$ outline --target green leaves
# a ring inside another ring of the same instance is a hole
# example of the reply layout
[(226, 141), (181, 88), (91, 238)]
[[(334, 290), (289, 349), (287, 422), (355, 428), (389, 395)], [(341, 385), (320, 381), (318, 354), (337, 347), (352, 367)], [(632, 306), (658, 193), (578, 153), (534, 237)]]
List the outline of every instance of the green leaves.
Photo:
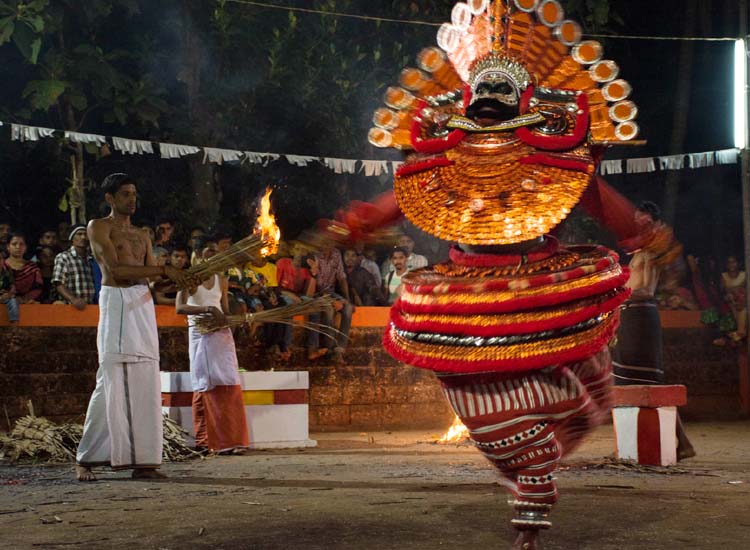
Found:
[(57, 103), (58, 98), (64, 93), (67, 85), (65, 82), (57, 80), (39, 80), (29, 82), (21, 95), (28, 100), (33, 110), (45, 111)]
[(15, 27), (15, 16), (8, 16), (0, 19), (0, 45), (4, 44), (10, 40), (13, 34)]

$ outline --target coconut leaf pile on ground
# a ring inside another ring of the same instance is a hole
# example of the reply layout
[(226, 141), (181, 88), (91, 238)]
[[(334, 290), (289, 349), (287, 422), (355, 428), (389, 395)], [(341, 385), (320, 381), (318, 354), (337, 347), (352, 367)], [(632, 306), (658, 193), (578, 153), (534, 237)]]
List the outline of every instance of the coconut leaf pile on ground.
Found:
[[(0, 434), (0, 460), (7, 460), (12, 463), (22, 460), (30, 460), (48, 462), (69, 462), (75, 460), (76, 451), (84, 430), (80, 424), (55, 424), (43, 417), (34, 416), (33, 406), (29, 403), (30, 414), (17, 420), (11, 433)], [(164, 459), (170, 461), (181, 461), (202, 456), (187, 446), (184, 429), (164, 415), (163, 429), (164, 433)]]

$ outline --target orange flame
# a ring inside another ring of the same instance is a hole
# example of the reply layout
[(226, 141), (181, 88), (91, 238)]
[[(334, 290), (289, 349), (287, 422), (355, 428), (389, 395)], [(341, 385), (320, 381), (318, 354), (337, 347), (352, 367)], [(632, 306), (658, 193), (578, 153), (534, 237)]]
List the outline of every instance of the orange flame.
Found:
[(264, 258), (273, 254), (277, 251), (279, 242), (281, 237), (281, 232), (279, 228), (276, 224), (275, 216), (271, 213), (271, 203), (270, 198), (272, 190), (269, 186), (260, 202), (259, 213), (255, 227), (255, 234), (260, 236), (268, 244), (260, 252)]
[(462, 423), (458, 416), (456, 416), (453, 423), (445, 434), (436, 442), (442, 444), (453, 443), (457, 443), (469, 437), (468, 429)]

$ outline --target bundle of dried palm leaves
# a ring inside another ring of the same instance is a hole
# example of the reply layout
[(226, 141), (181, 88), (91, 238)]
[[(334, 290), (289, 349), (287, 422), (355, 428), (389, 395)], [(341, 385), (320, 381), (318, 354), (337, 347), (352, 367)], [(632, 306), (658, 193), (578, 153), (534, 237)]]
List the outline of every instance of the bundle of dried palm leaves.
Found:
[[(77, 448), (84, 430), (80, 424), (55, 424), (43, 417), (36, 417), (32, 405), (29, 401), (29, 414), (17, 420), (12, 431), (6, 434), (0, 434), (0, 458), (15, 462), (24, 459), (48, 462), (68, 462), (75, 459)], [(164, 415), (164, 458), (170, 461), (181, 461), (202, 456), (186, 446), (186, 432), (172, 420)]]
[(56, 425), (45, 418), (34, 416), (33, 405), (29, 401), (29, 408), (30, 414), (19, 419), (10, 433), (6, 434), (0, 434), (0, 457), (14, 462), (22, 458), (28, 458), (53, 462), (69, 461), (75, 458), (76, 450), (82, 435), (82, 426), (75, 424)]
[(225, 273), (228, 269), (244, 264), (254, 256), (258, 256), (274, 243), (273, 237), (267, 237), (257, 234), (253, 234), (231, 245), (228, 249), (213, 256), (198, 264), (191, 267), (187, 271), (190, 276), (185, 284), (190, 285), (192, 281), (199, 280), (205, 281), (215, 274)]
[(226, 323), (222, 324), (218, 323), (212, 315), (201, 315), (197, 317), (196, 326), (202, 334), (213, 332), (226, 328), (230, 328), (246, 324), (272, 323), (295, 324), (313, 330), (319, 330), (320, 324), (301, 321), (296, 323), (293, 318), (301, 316), (308, 316), (334, 307), (335, 298), (329, 296), (323, 296), (311, 300), (307, 300), (294, 304), (242, 315), (225, 315)]

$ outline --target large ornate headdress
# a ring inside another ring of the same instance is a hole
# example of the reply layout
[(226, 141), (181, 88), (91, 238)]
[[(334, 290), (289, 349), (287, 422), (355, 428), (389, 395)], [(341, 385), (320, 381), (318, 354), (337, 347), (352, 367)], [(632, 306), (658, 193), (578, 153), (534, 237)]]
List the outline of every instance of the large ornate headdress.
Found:
[(557, 0), (470, 0), (454, 5), (451, 22), (440, 26), (437, 37), (438, 47), (428, 47), (417, 56), (418, 68), (410, 67), (402, 70), (399, 85), (390, 87), (385, 94), (385, 107), (376, 110), (368, 139), (374, 146), (404, 149), (408, 159), (396, 175), (395, 188), (400, 207), (416, 226), (441, 238), (472, 244), (508, 244), (527, 240), (547, 232), (565, 218), (590, 181), (596, 167), (591, 148), (634, 142), (638, 133), (636, 105), (628, 100), (632, 87), (620, 77), (617, 63), (604, 59), (602, 46), (593, 40), (582, 41), (579, 24), (566, 18)]

